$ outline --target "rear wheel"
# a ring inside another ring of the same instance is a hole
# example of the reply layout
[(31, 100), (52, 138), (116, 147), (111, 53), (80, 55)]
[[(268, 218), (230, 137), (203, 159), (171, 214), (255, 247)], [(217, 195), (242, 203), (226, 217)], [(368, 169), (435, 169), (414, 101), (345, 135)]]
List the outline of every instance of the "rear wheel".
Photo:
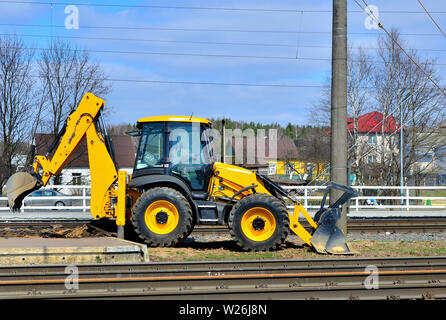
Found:
[(192, 210), (188, 201), (181, 193), (173, 189), (165, 187), (159, 187), (150, 189), (143, 193), (136, 202), (133, 211), (132, 222), (135, 230), (138, 236), (151, 246), (172, 246), (185, 239), (190, 233), (193, 227), (193, 222)]
[(228, 223), (231, 235), (236, 242), (243, 250), (250, 251), (265, 251), (277, 249), (278, 246), (284, 242), (289, 232), (289, 219), (287, 211), (283, 203), (276, 198), (270, 195), (257, 193), (245, 197), (238, 202), (231, 210)]

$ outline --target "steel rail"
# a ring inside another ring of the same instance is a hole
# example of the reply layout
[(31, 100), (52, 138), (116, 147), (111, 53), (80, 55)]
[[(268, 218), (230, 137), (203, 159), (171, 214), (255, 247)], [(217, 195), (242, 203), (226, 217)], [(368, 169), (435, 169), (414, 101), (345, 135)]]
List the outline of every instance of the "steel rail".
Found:
[(442, 298), (446, 296), (445, 286), (446, 274), (446, 267), (440, 267), (413, 269), (407, 266), (403, 269), (397, 269), (389, 265), (387, 270), (379, 269), (377, 274), (379, 278), (379, 289), (369, 291), (363, 283), (370, 273), (357, 267), (355, 271), (347, 271), (343, 270), (294, 272), (288, 269), (274, 272), (262, 273), (258, 272), (248, 273), (241, 271), (230, 274), (223, 273), (194, 275), (180, 273), (176, 275), (124, 275), (120, 273), (113, 275), (108, 274), (100, 276), (88, 277), (80, 273), (78, 283), (80, 287), (76, 290), (66, 290), (66, 278), (38, 278), (0, 280), (0, 297), (5, 298), (27, 297), (32, 298), (84, 298), (93, 297), (111, 298), (121, 297), (190, 299), (191, 298), (217, 299), (226, 297), (273, 298), (283, 297), (292, 298), (339, 298), (339, 292), (348, 293), (348, 298), (358, 298), (369, 297), (388, 298), (393, 296), (414, 297), (421, 298), (428, 295)]
[(61, 220), (56, 219), (50, 220), (46, 219), (42, 219), (40, 220), (36, 220), (28, 221), (24, 220), (18, 221), (11, 220), (7, 221), (0, 221), (0, 228), (11, 227), (22, 227), (45, 226), (51, 226), (55, 225), (72, 226), (77, 226), (85, 224), (90, 224), (92, 220), (65, 220), (67, 219)]
[[(305, 259), (250, 260), (195, 261), (182, 262), (160, 262), (120, 264), (121, 263), (107, 264), (83, 264), (77, 265), (80, 274), (85, 273), (95, 273), (99, 274), (110, 273), (126, 273), (151, 272), (153, 273), (198, 272), (206, 274), (209, 272), (231, 272), (229, 271), (242, 272), (252, 270), (263, 270), (267, 271), (276, 270), (288, 270), (292, 269), (309, 271), (314, 270), (323, 270), (361, 268), (370, 265), (374, 265), (382, 268), (386, 267), (411, 268), (419, 267), (422, 268), (446, 266), (446, 256), (430, 256), (428, 257), (364, 257)], [(65, 272), (66, 265), (56, 264), (51, 265), (31, 265), (9, 266), (0, 266), (0, 281), (3, 277), (20, 275), (31, 276), (44, 276), (57, 273), (61, 274)]]
[[(446, 218), (431, 218), (425, 219), (421, 218), (409, 218), (401, 219), (387, 218), (385, 219), (352, 219), (348, 220), (348, 233), (372, 233), (391, 232), (395, 233), (402, 232), (406, 233), (415, 232), (446, 232)], [(79, 220), (55, 219), (51, 220), (47, 219), (41, 219), (39, 220), (16, 220), (0, 221), (0, 228), (9, 227), (49, 226), (56, 224), (66, 226), (75, 226), (85, 224), (90, 225), (96, 221), (88, 220)], [(228, 228), (226, 225), (214, 226), (199, 225), (194, 228), (192, 235), (213, 233), (218, 234), (228, 234)], [(302, 224), (305, 228), (310, 229), (309, 225), (306, 221), (302, 221)], [(95, 223), (95, 228), (100, 228), (100, 224)]]
[[(72, 290), (66, 287), (67, 273), (62, 271), (65, 266), (38, 266), (16, 267), (3, 267), (0, 271), (0, 298), (98, 298), (185, 299), (220, 299), (224, 298), (257, 299), (360, 299), (420, 298), (427, 297), (446, 298), (446, 257), (421, 257), (405, 258), (355, 258), (298, 260), (238, 261), (139, 264), (131, 265), (100, 265), (79, 266), (78, 281), (78, 289)], [(380, 282), (379, 287), (373, 290), (367, 289), (366, 282), (371, 273), (365, 268), (372, 265)], [(173, 268), (166, 272), (165, 266)], [(325, 262), (325, 266), (319, 263)]]
[[(407, 218), (403, 219), (350, 219), (347, 223), (347, 229), (348, 233), (379, 233), (383, 232), (400, 233), (440, 232), (446, 232), (446, 219), (412, 219)], [(192, 236), (195, 234), (211, 234), (209, 233), (222, 234), (228, 232), (228, 226), (195, 226)], [(310, 225), (305, 221), (301, 221), (302, 225), (307, 229), (310, 230)]]

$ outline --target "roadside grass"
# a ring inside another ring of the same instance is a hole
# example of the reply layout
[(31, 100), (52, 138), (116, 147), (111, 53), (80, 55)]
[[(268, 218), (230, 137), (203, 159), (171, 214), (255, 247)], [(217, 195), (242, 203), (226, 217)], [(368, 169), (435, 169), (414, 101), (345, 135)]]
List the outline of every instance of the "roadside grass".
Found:
[(187, 261), (209, 261), (232, 260), (259, 260), (282, 259), (313, 259), (336, 258), (359, 257), (387, 257), (410, 256), (439, 256), (446, 255), (446, 240), (418, 241), (387, 241), (357, 240), (349, 242), (350, 249), (354, 252), (354, 255), (320, 255), (306, 245), (304, 245), (298, 241), (289, 240), (282, 245), (278, 250), (267, 252), (245, 252), (240, 250), (232, 240), (225, 240), (224, 241), (206, 242), (196, 242), (192, 241), (168, 248), (149, 248), (149, 254), (152, 262)]
[(361, 241), (352, 241), (351, 243), (361, 256), (437, 256), (446, 255), (446, 241), (442, 240), (424, 241), (374, 241), (365, 240)]

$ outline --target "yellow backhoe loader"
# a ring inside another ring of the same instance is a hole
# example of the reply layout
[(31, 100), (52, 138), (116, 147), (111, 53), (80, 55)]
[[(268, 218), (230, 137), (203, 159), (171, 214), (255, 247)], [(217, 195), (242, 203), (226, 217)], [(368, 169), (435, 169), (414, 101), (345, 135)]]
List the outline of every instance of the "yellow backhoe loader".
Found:
[[(65, 124), (46, 154), (35, 156), (32, 173), (20, 172), (11, 176), (5, 185), (10, 208), (15, 211), (21, 208), (24, 197), (34, 190), (47, 185), (51, 177), (61, 171), (82, 140), (86, 139), (91, 177), (91, 214), (96, 219), (106, 218), (115, 219), (118, 227), (118, 237), (124, 237), (124, 225), (131, 226), (139, 237), (150, 246), (172, 246), (188, 237), (195, 225), (227, 225), (231, 235), (240, 248), (249, 251), (260, 251), (273, 250), (283, 243), (291, 230), (306, 243), (320, 253), (350, 254), (344, 233), (336, 225), (340, 217), (342, 204), (355, 195), (353, 189), (332, 183), (327, 189), (320, 209), (313, 220), (300, 202), (289, 197), (286, 191), (266, 177), (255, 172), (233, 165), (213, 161), (209, 130), (212, 125), (210, 121), (202, 118), (179, 116), (160, 116), (148, 117), (138, 120), (135, 134), (140, 136), (133, 173), (128, 176), (125, 171), (118, 171), (112, 144), (107, 134), (102, 115), (105, 101), (88, 92), (78, 106), (68, 117)], [(338, 188), (345, 192), (332, 206), (324, 207), (327, 193), (330, 188)], [(310, 233), (299, 222), (300, 214), (307, 220), (314, 230)], [(295, 204), (292, 211), (287, 211), (286, 202)]]

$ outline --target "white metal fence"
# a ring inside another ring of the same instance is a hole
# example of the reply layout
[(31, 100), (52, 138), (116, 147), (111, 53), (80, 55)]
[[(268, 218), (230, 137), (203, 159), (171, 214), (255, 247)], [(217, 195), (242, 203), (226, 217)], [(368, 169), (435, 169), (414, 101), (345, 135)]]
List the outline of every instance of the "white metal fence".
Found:
[[(412, 210), (433, 209), (437, 210), (442, 209), (446, 209), (446, 186), (402, 187), (362, 186), (351, 186), (358, 192), (359, 196), (350, 200), (350, 211), (358, 211), (366, 209), (401, 209)], [(59, 209), (78, 211), (89, 211), (90, 197), (91, 186), (84, 186), (50, 185), (45, 189), (54, 189), (64, 192), (67, 196), (37, 197), (33, 199), (46, 200), (70, 200), (73, 205), (64, 207), (36, 205), (32, 206), (26, 205), (22, 207), (22, 211), (26, 210)], [(301, 201), (304, 206), (307, 210), (314, 210), (319, 208), (326, 186), (283, 186), (283, 188), (289, 191), (291, 195)], [(0, 212), (9, 210), (6, 197), (0, 197)], [(365, 203), (371, 199), (377, 200), (375, 205), (369, 205)]]
[[(404, 209), (408, 210), (419, 209), (446, 209), (446, 186), (407, 186), (403, 187), (395, 186), (352, 186), (353, 189), (358, 192), (359, 196), (351, 199), (349, 204), (351, 212), (353, 210), (358, 211), (362, 209)], [(314, 209), (318, 208), (323, 197), (323, 193), (327, 186), (282, 186), (300, 200), (306, 209)], [(367, 204), (368, 200), (375, 199), (375, 204)], [(329, 196), (326, 197), (328, 202)]]

